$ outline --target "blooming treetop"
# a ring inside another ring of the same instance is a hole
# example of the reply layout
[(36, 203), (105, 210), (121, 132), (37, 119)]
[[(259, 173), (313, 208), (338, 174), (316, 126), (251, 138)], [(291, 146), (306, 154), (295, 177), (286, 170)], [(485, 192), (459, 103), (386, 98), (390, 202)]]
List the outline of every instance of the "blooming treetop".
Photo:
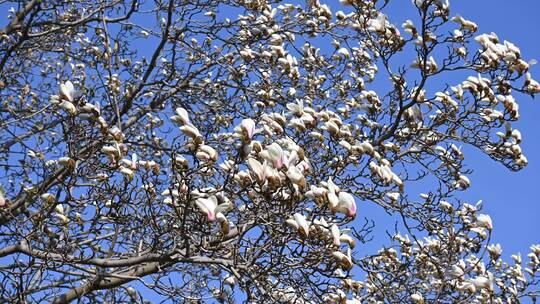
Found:
[[(512, 303), (537, 295), (540, 246), (534, 245), (525, 260), (516, 254), (511, 262), (501, 261), (501, 246), (489, 242), (494, 226), (489, 215), (481, 214), (481, 204), (468, 204), (459, 193), (471, 186), (463, 145), (473, 147), (512, 170), (520, 170), (528, 162), (520, 146), (523, 136), (513, 125), (520, 117), (518, 100), (540, 93), (540, 85), (529, 72), (530, 65), (517, 46), (492, 33), (479, 33), (477, 24), (453, 12), (447, 0), (415, 0), (409, 3), (411, 14), (403, 20), (387, 14), (387, 7), (397, 1), (352, 0), (324, 3), (318, 0), (292, 4), (265, 0), (144, 2), (123, 0), (34, 1), (15, 2), (7, 24), (0, 31), (0, 163), (0, 256), (5, 264), (0, 268), (1, 300), (7, 302), (143, 302), (143, 298), (185, 303), (215, 302), (224, 303), (383, 303), (387, 302)], [(365, 250), (378, 223), (362, 208), (370, 203), (399, 221), (388, 227), (388, 244), (372, 255)], [(420, 181), (425, 193), (415, 196), (407, 190)]]

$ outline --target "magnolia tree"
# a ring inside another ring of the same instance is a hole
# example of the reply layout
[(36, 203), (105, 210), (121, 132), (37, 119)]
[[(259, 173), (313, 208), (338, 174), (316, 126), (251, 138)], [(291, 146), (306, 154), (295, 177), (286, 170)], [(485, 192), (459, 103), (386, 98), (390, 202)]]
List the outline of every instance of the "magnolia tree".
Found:
[[(520, 147), (521, 133), (511, 125), (520, 118), (516, 96), (528, 98), (540, 92), (540, 86), (528, 72), (530, 64), (513, 43), (500, 39), (495, 33), (481, 34), (475, 23), (453, 12), (448, 1), (430, 0), (399, 2), (410, 7), (410, 16), (387, 16), (390, 0), (345, 0), (324, 4), (316, 0), (292, 4), (258, 0), (145, 1), (111, 0), (44, 1), (30, 0), (0, 4), (7, 18), (0, 30), (0, 184), (0, 300), (11, 303), (80, 301), (84, 303), (169, 301), (176, 303), (465, 303), (516, 303), (538, 296), (540, 246), (534, 244), (527, 256), (514, 255), (512, 261), (501, 261), (501, 246), (489, 243), (493, 226), (479, 204), (469, 204), (461, 192), (471, 185), (462, 146), (470, 146), (514, 171), (528, 165)], [(381, 226), (387, 231), (386, 244), (379, 250), (367, 250), (376, 228)], [(371, 220), (362, 207), (371, 205), (389, 214), (390, 223)], [(422, 188), (423, 195), (413, 194), (410, 187)]]

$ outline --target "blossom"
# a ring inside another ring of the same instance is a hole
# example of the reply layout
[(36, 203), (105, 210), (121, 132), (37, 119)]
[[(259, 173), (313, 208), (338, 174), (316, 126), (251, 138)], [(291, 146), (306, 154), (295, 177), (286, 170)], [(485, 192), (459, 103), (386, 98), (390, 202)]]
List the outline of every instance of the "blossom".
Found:
[(490, 255), (493, 259), (497, 259), (501, 256), (502, 252), (502, 249), (500, 244), (490, 244), (487, 248), (488, 251)]
[(459, 15), (458, 15), (450, 19), (453, 21), (460, 24), (461, 28), (472, 32), (476, 32), (477, 31), (477, 27), (476, 23), (473, 22), (465, 19)]
[(113, 145), (103, 146), (101, 150), (101, 152), (105, 154), (109, 157), (111, 161), (116, 161), (121, 159), (123, 154), (118, 143), (119, 142), (114, 142)]
[(224, 213), (231, 210), (233, 206), (230, 202), (224, 202), (223, 204), (219, 204), (218, 199), (215, 195), (211, 195), (213, 196), (207, 197), (197, 198), (195, 202), (200, 211), (206, 215), (208, 220), (212, 222), (215, 221), (219, 217), (224, 217)]
[(54, 215), (56, 217), (60, 220), (62, 224), (66, 224), (69, 223), (69, 219), (65, 216), (65, 212), (62, 204), (59, 204), (55, 206), (55, 211), (56, 211)]
[(177, 115), (172, 116), (171, 119), (174, 122), (181, 125), (182, 126), (187, 125), (191, 125), (189, 118), (189, 116), (187, 110), (181, 107), (179, 107), (176, 109), (176, 113)]
[(120, 172), (126, 176), (129, 180), (132, 180), (134, 178), (135, 174), (135, 172), (131, 169), (126, 167), (120, 166)]
[(65, 83), (61, 83), (60, 86), (60, 91), (61, 97), (62, 97), (68, 100), (66, 101), (73, 102), (76, 94), (76, 91), (72, 82), (68, 80)]
[(330, 229), (333, 240), (333, 244), (336, 246), (340, 246), (341, 242), (340, 237), (341, 234), (339, 228), (336, 224), (333, 224)]
[(202, 139), (202, 137), (198, 130), (195, 126), (186, 124), (186, 125), (181, 126), (180, 129), (184, 134), (191, 138), (195, 140), (198, 139)]
[(265, 161), (262, 165), (257, 159), (251, 158), (247, 160), (247, 162), (248, 166), (257, 178), (257, 180), (260, 184), (264, 184), (266, 180), (267, 169), (266, 168), (267, 166)]
[(484, 276), (479, 276), (471, 280), (471, 283), (478, 289), (491, 289), (492, 287), (492, 281), (488, 278)]
[(306, 187), (306, 181), (304, 176), (300, 170), (295, 166), (290, 166), (286, 174), (289, 179), (296, 185), (302, 188), (302, 189)]
[(268, 155), (274, 167), (274, 168), (279, 169), (284, 165), (284, 153), (280, 145), (276, 143), (273, 143), (267, 147), (267, 149)]
[(66, 100), (63, 100), (58, 106), (63, 109), (69, 114), (73, 116), (75, 116), (77, 113), (77, 109), (74, 104)]
[(478, 227), (487, 228), (485, 229), (492, 230), (493, 227), (491, 217), (488, 215), (484, 214), (480, 214), (477, 218), (476, 225)]
[[(131, 157), (131, 159), (123, 159), (122, 158), (121, 163), (127, 167), (132, 170), (136, 170), (138, 166), (138, 158), (137, 154), (133, 153)], [(113, 153), (115, 152), (113, 149)]]
[(353, 265), (351, 255), (351, 251), (349, 247), (346, 254), (344, 254), (344, 253), (340, 251), (336, 251), (332, 252), (332, 254), (334, 257), (346, 271), (351, 269)]
[(301, 237), (305, 239), (309, 236), (309, 225), (304, 215), (297, 213), (295, 213), (292, 218), (286, 220), (286, 223), (293, 228), (297, 230)]
[(339, 212), (345, 214), (350, 217), (354, 217), (356, 214), (356, 206), (354, 198), (351, 194), (344, 192), (340, 192), (338, 198), (338, 202), (336, 206), (332, 209), (336, 212)]
[(216, 150), (210, 146), (206, 145), (200, 145), (196, 154), (197, 158), (203, 161), (211, 162), (215, 162), (218, 158), (218, 154)]
[(249, 140), (251, 139), (255, 132), (255, 122), (251, 119), (243, 119), (241, 123), (241, 128), (244, 134), (246, 139)]

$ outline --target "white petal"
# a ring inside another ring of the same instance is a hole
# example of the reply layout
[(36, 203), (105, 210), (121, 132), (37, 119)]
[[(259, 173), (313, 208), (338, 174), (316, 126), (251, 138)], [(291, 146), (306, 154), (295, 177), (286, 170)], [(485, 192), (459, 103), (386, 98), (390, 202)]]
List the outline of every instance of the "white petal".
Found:
[(303, 238), (307, 238), (309, 234), (309, 226), (306, 220), (305, 216), (301, 215), (303, 214), (295, 213), (294, 215), (294, 219), (297, 223), (299, 227), (298, 231)]

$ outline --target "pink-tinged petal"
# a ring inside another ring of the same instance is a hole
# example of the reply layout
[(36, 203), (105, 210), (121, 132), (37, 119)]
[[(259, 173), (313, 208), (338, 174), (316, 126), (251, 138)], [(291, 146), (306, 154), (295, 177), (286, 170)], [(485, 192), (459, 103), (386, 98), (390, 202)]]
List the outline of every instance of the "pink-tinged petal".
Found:
[(138, 155), (135, 153), (133, 153), (131, 159), (131, 169), (136, 170), (138, 166)]
[(492, 230), (493, 226), (492, 221), (490, 216), (486, 214), (480, 214), (477, 218), (476, 225), (477, 227), (481, 227), (485, 228), (489, 230)]
[(266, 179), (266, 172), (265, 167), (267, 166), (260, 163), (260, 162), (255, 159), (251, 158), (247, 160), (247, 163), (250, 169), (256, 176), (259, 182), (263, 183)]
[(338, 205), (335, 209), (339, 212), (346, 214), (350, 217), (354, 217), (356, 213), (356, 206), (354, 198), (351, 194), (344, 192), (340, 192), (339, 195), (339, 200)]
[(279, 169), (284, 165), (284, 154), (282, 148), (277, 143), (273, 143), (267, 147), (268, 154), (273, 164), (274, 168)]
[(196, 200), (196, 204), (199, 209), (206, 215), (209, 221), (215, 221), (216, 219), (216, 214), (215, 210), (217, 206), (217, 198), (214, 196), (212, 196), (208, 198), (200, 198)]
[(356, 214), (356, 205), (353, 201), (353, 203), (349, 209), (349, 213), (347, 214), (351, 217), (354, 217)]
[(340, 231), (337, 225), (333, 224), (331, 227), (331, 232), (333, 240), (333, 244), (336, 246), (340, 246), (341, 243), (340, 238)]
[(241, 126), (242, 128), (246, 134), (248, 139), (251, 139), (255, 131), (255, 122), (251, 119), (244, 119), (243, 121), (242, 119)]

